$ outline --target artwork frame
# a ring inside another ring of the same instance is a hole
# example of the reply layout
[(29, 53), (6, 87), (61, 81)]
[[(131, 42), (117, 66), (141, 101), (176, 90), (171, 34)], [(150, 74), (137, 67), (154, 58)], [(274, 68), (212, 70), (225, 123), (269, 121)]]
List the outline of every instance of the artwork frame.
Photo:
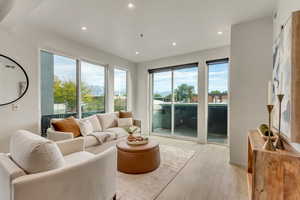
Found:
[(293, 142), (300, 142), (300, 11), (296, 12), (292, 13), (292, 15), (283, 27), (279, 37), (275, 40), (273, 50), (273, 74), (272, 72), (273, 90), (272, 103), (274, 104), (273, 119), (273, 127), (278, 130), (279, 120), (279, 101), (277, 97), (278, 94), (285, 94), (282, 102), (281, 123), (281, 131), (288, 141)]

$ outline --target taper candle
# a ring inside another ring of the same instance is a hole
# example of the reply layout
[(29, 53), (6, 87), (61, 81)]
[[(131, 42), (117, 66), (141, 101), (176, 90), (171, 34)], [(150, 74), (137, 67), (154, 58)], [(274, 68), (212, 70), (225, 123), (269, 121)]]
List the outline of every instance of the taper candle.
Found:
[(268, 105), (271, 105), (272, 103), (272, 83), (273, 82), (269, 81), (268, 86)]

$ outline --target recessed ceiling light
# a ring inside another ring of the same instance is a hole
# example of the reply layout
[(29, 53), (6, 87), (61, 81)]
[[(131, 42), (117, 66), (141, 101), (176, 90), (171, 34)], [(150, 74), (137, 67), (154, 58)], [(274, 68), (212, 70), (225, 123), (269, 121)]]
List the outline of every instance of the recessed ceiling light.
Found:
[(135, 53), (136, 55), (140, 54), (137, 50)]
[(178, 44), (175, 42), (173, 42), (172, 45), (175, 46)]
[(133, 3), (129, 3), (128, 6), (128, 8), (132, 9), (136, 7), (135, 6)]
[(81, 26), (81, 30), (85, 31), (86, 29), (87, 31), (87, 27), (83, 26), (82, 28)]
[(220, 31), (219, 30), (218, 35), (222, 35), (223, 33), (224, 32)]

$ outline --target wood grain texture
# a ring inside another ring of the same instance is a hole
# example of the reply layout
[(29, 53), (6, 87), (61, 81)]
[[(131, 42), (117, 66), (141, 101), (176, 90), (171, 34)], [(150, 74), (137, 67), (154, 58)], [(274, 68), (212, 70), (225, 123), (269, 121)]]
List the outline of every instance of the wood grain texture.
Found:
[(264, 139), (258, 134), (257, 130), (249, 131), (248, 140), (248, 179), (250, 199), (253, 200), (295, 200), (300, 199), (300, 154), (290, 147), (288, 143), (284, 142), (285, 150), (267, 151), (263, 149)]
[(300, 88), (300, 11), (299, 11), (292, 13), (292, 53), (291, 57), (292, 61), (292, 72), (291, 103), (291, 107), (292, 105), (291, 112), (292, 110), (291, 117), (292, 121), (291, 122), (291, 140), (294, 142), (300, 142)]

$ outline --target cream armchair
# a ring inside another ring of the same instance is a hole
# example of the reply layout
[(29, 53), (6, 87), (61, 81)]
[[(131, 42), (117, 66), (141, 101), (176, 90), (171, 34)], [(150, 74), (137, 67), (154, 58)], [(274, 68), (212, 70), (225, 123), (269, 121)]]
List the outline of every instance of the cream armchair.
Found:
[(84, 151), (84, 141), (81, 137), (77, 139), (67, 140), (56, 143), (63, 156), (65, 163), (63, 167), (43, 172), (37, 173), (29, 174), (19, 167), (9, 154), (0, 154), (0, 199), (3, 200), (82, 200), (108, 200), (115, 199), (116, 189), (116, 174), (117, 170), (116, 163), (116, 152), (115, 148), (110, 148), (98, 155), (92, 154)]

